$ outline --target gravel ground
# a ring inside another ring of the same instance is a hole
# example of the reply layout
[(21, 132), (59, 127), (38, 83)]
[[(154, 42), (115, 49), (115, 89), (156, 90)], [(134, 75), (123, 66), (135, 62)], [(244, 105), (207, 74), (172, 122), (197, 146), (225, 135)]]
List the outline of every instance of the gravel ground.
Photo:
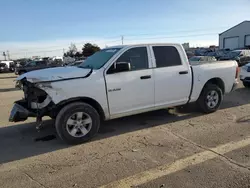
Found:
[(23, 93), (14, 88), (14, 74), (0, 74), (0, 105), (1, 109), (0, 118), (0, 181), (1, 187), (8, 188), (15, 187), (34, 188), (39, 187), (46, 188), (53, 187), (57, 188), (80, 187), (159, 187), (191, 187), (230, 187), (235, 188), (250, 187), (250, 89), (243, 88), (241, 83), (237, 90), (225, 97), (220, 110), (214, 113), (206, 115), (199, 113), (192, 104), (189, 107), (169, 110), (162, 110), (114, 120), (104, 123), (98, 135), (91, 141), (81, 145), (73, 146), (66, 145), (59, 140), (55, 132), (53, 120), (46, 120), (44, 128), (38, 133), (35, 128), (35, 119), (30, 118), (27, 122), (15, 123), (8, 122), (8, 117), (14, 101), (22, 97)]

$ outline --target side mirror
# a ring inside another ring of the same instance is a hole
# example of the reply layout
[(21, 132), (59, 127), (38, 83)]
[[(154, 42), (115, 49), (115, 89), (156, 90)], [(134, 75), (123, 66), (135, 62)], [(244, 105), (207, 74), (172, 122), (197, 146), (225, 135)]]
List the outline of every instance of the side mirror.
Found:
[(245, 55), (241, 54), (240, 53), (240, 57), (243, 57)]
[(115, 72), (121, 72), (130, 71), (131, 70), (131, 66), (129, 62), (116, 62), (115, 65)]

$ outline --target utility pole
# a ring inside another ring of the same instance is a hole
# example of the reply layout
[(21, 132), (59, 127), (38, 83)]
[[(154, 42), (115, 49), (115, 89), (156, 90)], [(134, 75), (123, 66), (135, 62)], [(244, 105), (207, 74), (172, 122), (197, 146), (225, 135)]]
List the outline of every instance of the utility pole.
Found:
[(3, 54), (5, 60), (6, 62), (6, 53), (4, 51)]
[(7, 55), (9, 61), (10, 59), (10, 55), (8, 50), (7, 49)]
[(124, 43), (124, 36), (123, 35), (121, 36), (122, 46)]
[(63, 56), (64, 58), (65, 51), (64, 47), (63, 50)]

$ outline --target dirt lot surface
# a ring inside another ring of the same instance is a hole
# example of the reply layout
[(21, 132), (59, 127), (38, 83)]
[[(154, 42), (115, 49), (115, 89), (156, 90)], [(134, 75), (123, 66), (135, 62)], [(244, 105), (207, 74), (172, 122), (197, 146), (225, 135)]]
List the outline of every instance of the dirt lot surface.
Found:
[(24, 94), (14, 88), (14, 74), (0, 74), (0, 105), (1, 109), (0, 118), (0, 188), (22, 188), (46, 188), (53, 187), (57, 188), (84, 187), (88, 188), (95, 187), (154, 187), (158, 188), (207, 187), (226, 187), (239, 188), (250, 187), (250, 89), (243, 88), (241, 83), (236, 91), (226, 96), (220, 110), (214, 113), (206, 115), (198, 112), (191, 106), (187, 108), (157, 111), (110, 121), (103, 124), (99, 133), (93, 140), (87, 143), (75, 146), (65, 145), (56, 135), (53, 120), (45, 120), (45, 126), (40, 132), (36, 131), (34, 119), (19, 123), (8, 123), (8, 117), (14, 101), (20, 99)]

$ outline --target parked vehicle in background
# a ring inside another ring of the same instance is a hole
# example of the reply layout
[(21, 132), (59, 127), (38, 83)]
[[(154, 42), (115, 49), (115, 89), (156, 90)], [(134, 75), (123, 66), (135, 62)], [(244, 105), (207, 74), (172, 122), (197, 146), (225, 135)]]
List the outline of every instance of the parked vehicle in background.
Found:
[(16, 67), (15, 72), (15, 74), (21, 75), (22, 74), (32, 71), (36, 70), (49, 68), (54, 67), (62, 66), (62, 64), (60, 63), (50, 63), (47, 61), (43, 61), (39, 60), (41, 61), (33, 61), (27, 62), (24, 66)]
[(145, 44), (141, 45), (116, 46), (104, 49), (87, 58), (83, 63), (78, 66), (69, 66), (35, 71), (21, 75), (17, 79), (17, 85), (23, 88), (25, 99), (16, 101), (10, 115), (9, 120), (14, 122), (23, 121), (30, 117), (36, 117), (39, 124), (44, 116), (49, 116), (56, 119), (55, 125), (58, 134), (61, 139), (70, 144), (77, 144), (91, 139), (98, 131), (101, 120), (108, 120), (136, 114), (175, 106), (184, 105), (195, 101), (203, 113), (210, 113), (215, 111), (220, 107), (224, 94), (228, 93), (235, 89), (237, 84), (238, 68), (236, 61), (230, 61), (202, 64), (190, 66), (185, 52), (181, 44)]
[(189, 61), (192, 62), (213, 62), (218, 60), (215, 58), (216, 57), (211, 56), (194, 56), (190, 58)]
[(53, 57), (52, 56), (52, 61), (58, 61), (63, 62), (63, 57), (57, 56)]
[(76, 61), (68, 64), (67, 66), (77, 66), (83, 63), (83, 60), (79, 60), (81, 61)]
[(9, 71), (14, 72), (15, 70), (15, 62), (13, 61), (9, 63)]
[(208, 52), (212, 52), (212, 50), (208, 48), (198, 48), (197, 50), (196, 48), (194, 52), (195, 56), (205, 56)]
[(221, 57), (220, 60), (233, 60), (237, 61), (239, 66), (242, 66), (246, 64), (250, 61), (250, 50), (234, 50), (228, 53), (224, 56)]
[(63, 66), (65, 66), (69, 64), (70, 63), (75, 62), (75, 58), (69, 57), (63, 57)]
[(193, 52), (188, 52), (187, 50), (186, 54), (188, 58), (189, 59), (194, 56), (195, 56)]
[(242, 67), (241, 70), (240, 75), (240, 79), (243, 83), (244, 86), (248, 88), (250, 88), (250, 61), (249, 63)]
[(15, 71), (16, 73), (16, 68), (21, 67), (26, 65), (29, 61), (17, 61), (15, 64)]
[(226, 56), (224, 55), (230, 51), (226, 51), (218, 50), (213, 52), (209, 52), (205, 55), (208, 56), (210, 56), (215, 57), (218, 61), (222, 56)]
[(14, 71), (14, 61), (1, 61), (1, 63), (5, 63), (7, 67), (8, 71)]
[(6, 72), (10, 71), (9, 70), (8, 67), (6, 63), (0, 63), (0, 71), (1, 73)]

